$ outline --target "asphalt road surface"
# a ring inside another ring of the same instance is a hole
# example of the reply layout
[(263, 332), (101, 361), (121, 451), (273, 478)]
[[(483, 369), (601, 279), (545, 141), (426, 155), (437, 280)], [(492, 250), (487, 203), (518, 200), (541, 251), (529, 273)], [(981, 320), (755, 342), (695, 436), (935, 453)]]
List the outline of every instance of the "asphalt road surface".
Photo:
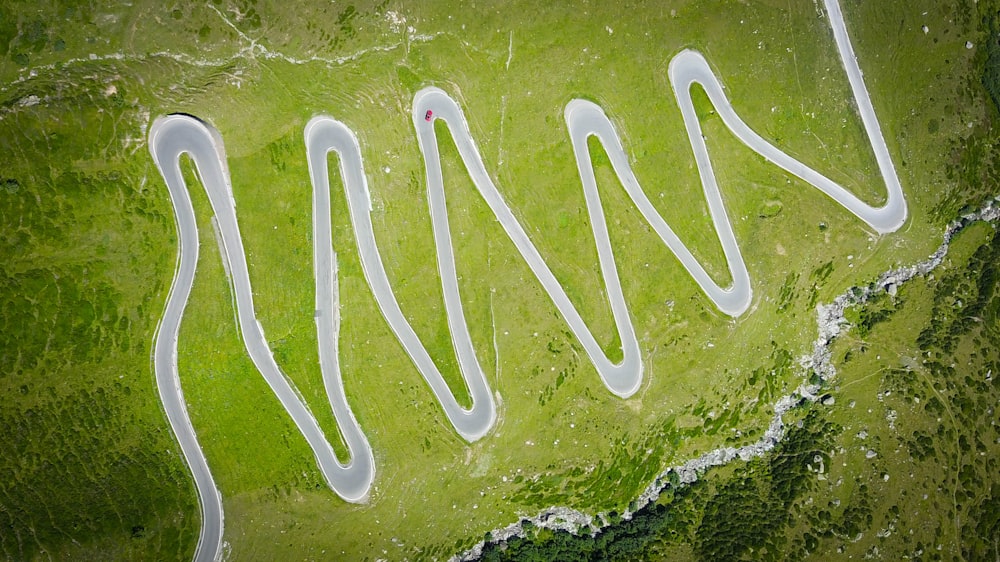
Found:
[(149, 132), (150, 150), (170, 192), (177, 219), (179, 254), (174, 280), (156, 336), (154, 358), (158, 389), (169, 421), (192, 472), (199, 495), (203, 520), (195, 560), (214, 560), (222, 554), (223, 505), (186, 410), (177, 367), (177, 335), (191, 289), (198, 257), (198, 233), (192, 203), (178, 163), (183, 152), (191, 156), (210, 200), (233, 293), (240, 332), (251, 359), (307, 441), (330, 488), (348, 502), (366, 502), (375, 472), (372, 450), (347, 401), (338, 362), (339, 310), (336, 255), (332, 246), (328, 153), (337, 152), (356, 242), (364, 274), (385, 319), (432, 390), (458, 434), (470, 442), (483, 437), (495, 424), (496, 408), (489, 384), (478, 362), (463, 312), (450, 232), (434, 120), (444, 120), (477, 189), (580, 342), (609, 391), (626, 398), (638, 391), (643, 373), (640, 348), (622, 291), (586, 140), (593, 135), (602, 143), (624, 188), (640, 212), (716, 306), (733, 317), (744, 313), (753, 302), (750, 278), (726, 212), (690, 94), (692, 84), (701, 84), (722, 120), (738, 139), (769, 161), (816, 187), (881, 234), (897, 230), (907, 219), (906, 203), (852, 48), (837, 0), (824, 0), (836, 42), (863, 123), (888, 191), (883, 207), (870, 206), (828, 178), (775, 147), (747, 126), (732, 108), (721, 85), (700, 53), (686, 49), (673, 58), (667, 71), (695, 157), (712, 218), (734, 282), (727, 288), (715, 283), (652, 205), (633, 173), (617, 132), (602, 109), (589, 101), (573, 100), (563, 112), (578, 165), (604, 282), (624, 355), (619, 363), (610, 361), (489, 176), (459, 105), (441, 89), (427, 87), (416, 94), (411, 115), (425, 163), (429, 205), (447, 318), (461, 374), (473, 400), (470, 409), (461, 408), (398, 304), (376, 243), (371, 217), (371, 202), (359, 144), (353, 132), (341, 122), (322, 115), (310, 121), (304, 134), (312, 183), (318, 353), (327, 395), (351, 459), (341, 464), (309, 409), (276, 364), (255, 312), (249, 275), (221, 136), (209, 125), (187, 114), (157, 118)]

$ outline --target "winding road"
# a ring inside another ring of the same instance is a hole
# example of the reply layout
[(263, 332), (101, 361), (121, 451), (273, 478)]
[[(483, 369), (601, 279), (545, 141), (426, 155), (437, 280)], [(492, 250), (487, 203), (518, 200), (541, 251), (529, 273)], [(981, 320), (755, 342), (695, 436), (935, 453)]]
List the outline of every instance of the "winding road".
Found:
[[(337, 152), (351, 220), (364, 274), (382, 314), (434, 394), (455, 430), (469, 442), (485, 436), (495, 423), (496, 411), (491, 389), (477, 359), (463, 311), (448, 220), (441, 164), (433, 120), (439, 119), (446, 123), (474, 185), (583, 347), (608, 390), (624, 398), (636, 392), (644, 376), (640, 348), (623, 294), (587, 144), (592, 135), (600, 141), (629, 197), (666, 246), (670, 248), (711, 301), (724, 313), (737, 317), (751, 307), (752, 285), (720, 192), (690, 94), (691, 85), (701, 84), (724, 123), (738, 139), (769, 161), (817, 188), (881, 234), (897, 230), (907, 218), (906, 202), (853, 51), (837, 0), (824, 0), (836, 42), (863, 123), (888, 192), (885, 205), (872, 208), (838, 184), (777, 148), (747, 126), (732, 108), (716, 76), (700, 53), (687, 49), (671, 59), (668, 74), (696, 160), (706, 199), (733, 281), (729, 288), (717, 285), (657, 211), (638, 183), (615, 128), (600, 106), (579, 99), (568, 103), (564, 113), (584, 191), (604, 282), (624, 355), (618, 364), (609, 360), (487, 172), (460, 106), (445, 92), (436, 88), (423, 88), (414, 98), (411, 115), (425, 163), (429, 207), (448, 323), (461, 373), (472, 397), (472, 407), (464, 410), (448, 388), (438, 368), (402, 312), (385, 270), (372, 225), (370, 196), (357, 137), (345, 124), (324, 115), (311, 120), (303, 131), (313, 192), (314, 259), (316, 286), (316, 320), (321, 370), (328, 398), (351, 458), (347, 465), (340, 462), (308, 407), (276, 364), (255, 311), (250, 280), (222, 139), (213, 127), (189, 115), (158, 117), (149, 131), (149, 150), (168, 188), (177, 219), (179, 245), (177, 268), (155, 340), (154, 363), (158, 388), (169, 421), (194, 476), (202, 512), (202, 525), (195, 560), (214, 560), (221, 555), (223, 516), (222, 501), (186, 410), (177, 367), (177, 340), (181, 319), (191, 291), (198, 258), (198, 233), (191, 199), (180, 169), (180, 155), (190, 154), (207, 194), (220, 232), (223, 258), (228, 266), (242, 339), (251, 359), (307, 441), (329, 486), (347, 502), (366, 502), (376, 469), (372, 450), (347, 401), (338, 359), (339, 318), (337, 262), (332, 243), (328, 155)], [(434, 113), (431, 121), (424, 119), (428, 109)]]

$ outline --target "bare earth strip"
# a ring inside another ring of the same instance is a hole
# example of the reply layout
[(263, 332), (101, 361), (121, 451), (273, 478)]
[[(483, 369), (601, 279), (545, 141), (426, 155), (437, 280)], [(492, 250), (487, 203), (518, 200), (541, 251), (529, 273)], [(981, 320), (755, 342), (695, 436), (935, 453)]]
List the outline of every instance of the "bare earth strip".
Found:
[(157, 334), (154, 355), (157, 384), (170, 423), (192, 471), (200, 499), (203, 523), (195, 560), (212, 560), (220, 556), (223, 525), (221, 498), (199, 446), (184, 403), (177, 366), (177, 339), (181, 318), (192, 287), (198, 252), (198, 234), (192, 204), (178, 162), (184, 152), (192, 157), (210, 201), (219, 230), (235, 298), (239, 328), (251, 359), (306, 439), (329, 486), (346, 501), (365, 502), (376, 471), (372, 451), (346, 400), (337, 353), (339, 323), (336, 257), (332, 249), (328, 152), (337, 152), (358, 249), (366, 279), (386, 320), (434, 393), (456, 431), (469, 442), (481, 438), (493, 427), (496, 411), (489, 385), (476, 357), (462, 307), (449, 228), (441, 166), (432, 120), (441, 119), (446, 123), (475, 186), (586, 351), (606, 387), (617, 396), (628, 397), (640, 387), (643, 369), (639, 346), (622, 290), (587, 146), (588, 137), (595, 136), (602, 143), (625, 190), (645, 218), (717, 307), (733, 317), (747, 311), (752, 301), (751, 282), (718, 187), (690, 93), (691, 85), (700, 83), (731, 133), (760, 155), (820, 190), (880, 233), (896, 231), (907, 219), (906, 203), (850, 42), (837, 0), (825, 1), (840, 56), (887, 189), (886, 204), (872, 208), (836, 183), (775, 147), (747, 126), (733, 110), (717, 78), (699, 52), (685, 50), (671, 59), (669, 76), (695, 156), (708, 205), (734, 282), (729, 288), (718, 287), (655, 209), (633, 174), (620, 138), (601, 108), (582, 99), (569, 102), (564, 114), (581, 176), (603, 276), (624, 355), (620, 363), (610, 362), (488, 174), (459, 105), (442, 90), (427, 87), (416, 94), (413, 104), (413, 121), (426, 166), (429, 205), (448, 323), (462, 375), (472, 397), (471, 409), (460, 407), (426, 349), (402, 313), (381, 260), (372, 225), (370, 197), (358, 142), (352, 131), (335, 119), (320, 116), (309, 122), (304, 133), (314, 191), (316, 318), (322, 374), (330, 403), (352, 459), (345, 465), (339, 462), (311, 412), (275, 362), (254, 309), (251, 286), (221, 137), (213, 127), (189, 116), (175, 115), (157, 119), (150, 130), (150, 151), (168, 187), (175, 210), (180, 243), (177, 270)]

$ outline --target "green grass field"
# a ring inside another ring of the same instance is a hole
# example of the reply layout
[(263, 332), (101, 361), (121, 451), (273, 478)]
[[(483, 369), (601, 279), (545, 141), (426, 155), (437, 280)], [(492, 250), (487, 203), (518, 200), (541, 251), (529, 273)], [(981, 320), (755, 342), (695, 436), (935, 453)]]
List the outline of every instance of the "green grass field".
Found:
[[(408, 111), (415, 91), (436, 84), (460, 101), (489, 173), (602, 345), (613, 355), (619, 351), (562, 110), (576, 96), (599, 102), (614, 122), (640, 182), (658, 209), (717, 281), (729, 278), (666, 74), (671, 57), (685, 47), (703, 51), (743, 120), (777, 145), (874, 204), (885, 195), (825, 18), (813, 2), (538, 5), (529, 2), (319, 5), (217, 0), (203, 4), (137, 2), (116, 8), (49, 3), (0, 5), (0, 294), (0, 445), (0, 544), (4, 558), (189, 558), (199, 525), (195, 492), (159, 403), (150, 358), (152, 337), (170, 285), (177, 237), (168, 195), (144, 144), (147, 127), (157, 115), (186, 112), (211, 122), (224, 137), (257, 309), (275, 357), (342, 454), (318, 367), (313, 311), (311, 195), (301, 129), (312, 116), (325, 113), (348, 124), (359, 137), (372, 195), (377, 240), (401, 305), (461, 401), (462, 388), (441, 302), (421, 161)], [(816, 338), (814, 307), (892, 267), (922, 260), (937, 247), (944, 224), (995, 193), (996, 111), (980, 78), (989, 66), (993, 2), (943, 2), (843, 2), (855, 49), (906, 195), (912, 217), (900, 232), (879, 237), (813, 188), (769, 165), (733, 138), (699, 92), (695, 96), (723, 195), (754, 284), (754, 307), (736, 321), (717, 312), (632, 206), (598, 145), (591, 145), (618, 265), (647, 368), (642, 390), (626, 401), (611, 395), (472, 185), (445, 130), (439, 131), (460, 286), (479, 361), (500, 397), (496, 430), (475, 444), (460, 440), (379, 313), (362, 274), (338, 177), (333, 175), (334, 242), (340, 269), (342, 371), (349, 401), (374, 450), (378, 472), (369, 504), (347, 505), (323, 484), (309, 449), (242, 349), (206, 197), (189, 172), (202, 241), (197, 281), (181, 329), (179, 365), (190, 414), (224, 499), (227, 551), (232, 559), (445, 559), (481, 540), (487, 532), (556, 504), (592, 513), (624, 510), (660, 471), (723, 445), (737, 446), (758, 440), (773, 415), (773, 403), (806, 377), (796, 362)], [(934, 280), (902, 292), (905, 306), (861, 340), (837, 345), (867, 347), (840, 370), (835, 407), (812, 413), (818, 437), (800, 434), (826, 444), (827, 423), (844, 429), (834, 442), (850, 448), (844, 480), (869, 478), (873, 466), (894, 479), (822, 491), (845, 504), (866, 494), (873, 521), (890, 521), (883, 509), (918, 510), (914, 497), (939, 475), (929, 469), (903, 484), (908, 448), (867, 460), (852, 440), (858, 413), (873, 409), (869, 440), (918, 439), (881, 426), (898, 358), (917, 342), (909, 331), (929, 324)], [(969, 459), (954, 463), (963, 487), (934, 510), (942, 556), (963, 555), (960, 539), (988, 497), (991, 473)], [(727, 478), (749, 478), (742, 465), (714, 471), (690, 493), (705, 498)], [(693, 538), (645, 553), (710, 557), (715, 552)], [(790, 523), (788, 544), (832, 554), (840, 544), (823, 538), (815, 548)], [(959, 377), (946, 404), (990, 396)], [(780, 496), (789, 512), (821, 516), (801, 495)], [(941, 456), (950, 451), (957, 434), (932, 439)], [(970, 240), (968, 254), (989, 235), (982, 228), (963, 235)], [(683, 505), (700, 520), (711, 500)], [(913, 431), (938, 431), (914, 412)], [(899, 429), (910, 412), (897, 404)], [(987, 464), (997, 452), (983, 444)]]

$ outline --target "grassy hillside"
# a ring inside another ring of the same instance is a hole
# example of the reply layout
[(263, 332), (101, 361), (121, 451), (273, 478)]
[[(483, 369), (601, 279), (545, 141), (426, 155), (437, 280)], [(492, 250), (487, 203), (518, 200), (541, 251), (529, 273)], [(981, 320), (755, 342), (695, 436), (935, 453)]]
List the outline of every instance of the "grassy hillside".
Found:
[[(685, 47), (704, 52), (743, 119), (762, 135), (873, 204), (885, 196), (824, 15), (814, 2), (602, 3), (540, 7), (533, 3), (311, 4), (216, 0), (202, 4), (143, 2), (116, 7), (58, 2), (0, 4), (0, 394), (0, 545), (6, 558), (189, 558), (200, 525), (194, 490), (159, 404), (150, 359), (151, 342), (173, 273), (177, 234), (167, 192), (148, 154), (145, 136), (153, 117), (179, 111), (210, 121), (224, 136), (258, 313), (278, 362), (335, 443), (337, 432), (317, 367), (313, 304), (310, 189), (301, 129), (314, 114), (328, 114), (347, 123), (359, 137), (372, 194), (376, 235), (401, 306), (459, 396), (462, 389), (441, 304), (420, 158), (408, 112), (415, 91), (438, 85), (459, 100), (490, 175), (602, 344), (614, 354), (615, 334), (561, 110), (577, 96), (599, 102), (616, 125), (640, 182), (658, 209), (717, 281), (728, 276), (665, 71), (672, 56)], [(915, 262), (935, 250), (945, 223), (994, 194), (995, 108), (989, 97), (995, 2), (920, 2), (843, 2), (854, 45), (911, 209), (911, 221), (899, 232), (879, 237), (818, 191), (769, 165), (734, 139), (696, 91), (709, 149), (755, 287), (753, 310), (735, 321), (716, 311), (631, 205), (599, 148), (591, 147), (623, 285), (648, 366), (643, 388), (624, 402), (607, 392), (568, 329), (478, 195), (446, 133), (439, 131), (463, 301), (479, 359), (500, 399), (498, 428), (474, 445), (459, 439), (379, 313), (363, 278), (338, 178), (333, 176), (334, 238), (341, 273), (341, 359), (348, 399), (373, 446), (378, 472), (369, 504), (348, 505), (325, 487), (306, 445), (242, 349), (204, 193), (190, 178), (203, 242), (196, 284), (181, 330), (179, 365), (189, 410), (224, 499), (227, 550), (233, 558), (446, 558), (482, 539), (486, 532), (556, 504), (594, 513), (620, 511), (662, 470), (720, 446), (754, 443), (772, 418), (774, 401), (803, 381), (796, 361), (815, 340), (815, 306), (893, 266)], [(843, 368), (836, 408), (801, 414), (811, 428), (847, 427), (851, 413), (881, 406), (874, 384), (853, 360)], [(958, 528), (989, 511), (987, 471), (968, 481), (972, 497), (951, 502), (957, 525), (943, 527), (946, 548), (958, 555)], [(925, 323), (935, 285), (929, 280), (923, 297), (905, 299), (916, 324)], [(736, 465), (701, 487), (736, 493), (725, 478), (760, 478)], [(888, 350), (866, 364), (873, 373), (901, 368)], [(880, 510), (894, 491), (870, 484), (867, 501)], [(790, 517), (765, 530), (805, 540)], [(771, 499), (794, 511), (805, 498), (787, 491)], [(714, 553), (700, 537), (686, 546), (694, 556)], [(846, 434), (818, 430), (824, 448)], [(954, 394), (980, 392), (958, 377)], [(695, 522), (714, 499), (689, 507)], [(910, 347), (915, 339), (869, 344)], [(878, 339), (893, 319), (866, 334)], [(837, 547), (812, 533), (819, 549)], [(848, 469), (868, 467), (854, 455)]]

